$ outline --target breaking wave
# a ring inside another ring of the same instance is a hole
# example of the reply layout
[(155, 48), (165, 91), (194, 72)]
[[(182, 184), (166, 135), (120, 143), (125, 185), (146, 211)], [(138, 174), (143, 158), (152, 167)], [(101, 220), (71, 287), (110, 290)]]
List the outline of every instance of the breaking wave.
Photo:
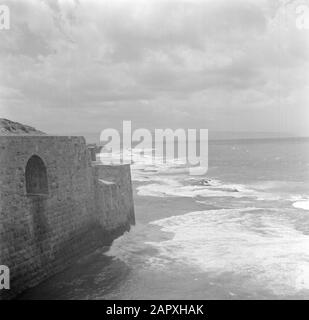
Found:
[(152, 224), (162, 227), (162, 231), (173, 232), (174, 238), (159, 242), (147, 242), (159, 250), (158, 258), (168, 263), (172, 260), (176, 263), (185, 264), (195, 267), (214, 276), (229, 272), (237, 276), (243, 276), (244, 284), (265, 288), (278, 295), (289, 294), (294, 294), (301, 290), (309, 290), (309, 236), (295, 229), (292, 223), (285, 217), (275, 214), (273, 209), (268, 212), (263, 209), (251, 208), (243, 209), (224, 209), (193, 212), (178, 216), (174, 216), (152, 222)]
[[(275, 194), (262, 192), (257, 190), (251, 189), (244, 185), (240, 184), (230, 184), (224, 183), (216, 179), (190, 179), (186, 181), (182, 181), (176, 177), (172, 178), (161, 177), (159, 178), (152, 178), (152, 183), (151, 183), (137, 187), (138, 195), (142, 196), (165, 197), (188, 197), (192, 198), (199, 197), (229, 197), (238, 198), (253, 197), (259, 200), (279, 200), (280, 196)], [(154, 184), (153, 182), (157, 180)]]

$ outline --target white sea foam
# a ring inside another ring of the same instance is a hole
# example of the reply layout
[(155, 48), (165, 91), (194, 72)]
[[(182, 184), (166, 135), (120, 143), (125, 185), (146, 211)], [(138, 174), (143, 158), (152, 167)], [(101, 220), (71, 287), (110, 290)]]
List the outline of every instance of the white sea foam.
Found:
[(303, 201), (298, 201), (293, 203), (293, 207), (298, 208), (298, 209), (309, 210), (309, 200), (301, 200)]
[[(167, 179), (161, 176), (157, 183), (151, 183), (137, 187), (138, 195), (142, 196), (165, 197), (188, 197), (192, 198), (199, 197), (231, 197), (235, 198), (252, 197), (258, 200), (279, 200), (281, 196), (271, 193), (266, 193), (252, 189), (240, 184), (227, 184), (222, 183), (218, 180), (210, 180), (207, 184), (197, 185), (195, 184), (187, 185), (183, 183), (175, 178), (171, 178)], [(151, 180), (155, 182), (155, 179)]]
[(288, 219), (273, 213), (277, 211), (267, 213), (255, 208), (245, 209), (227, 209), (192, 212), (184, 215), (169, 217), (152, 223), (159, 226), (165, 231), (174, 233), (174, 237), (170, 240), (159, 242), (147, 242), (159, 250), (158, 258), (162, 261), (166, 260), (166, 268), (171, 261), (197, 268), (214, 276), (229, 272), (242, 280), (244, 286), (254, 286), (270, 290), (277, 295), (294, 294), (301, 290), (309, 290), (309, 236), (297, 231)]
[(122, 153), (118, 152), (109, 153), (111, 152), (102, 152), (99, 158), (102, 163), (109, 164), (119, 164), (122, 156), (123, 163), (130, 163), (132, 171), (132, 180), (142, 182), (151, 181), (153, 176), (160, 174), (179, 174), (189, 171), (185, 168), (186, 164), (185, 159), (173, 159), (175, 158), (166, 159), (161, 156), (155, 155), (153, 153), (153, 149), (137, 149), (135, 148), (131, 150), (124, 150)]
[[(188, 172), (185, 166), (185, 161), (181, 159), (166, 159), (165, 163), (160, 156), (154, 157), (153, 153), (153, 149), (133, 149), (123, 151), (123, 156), (124, 162), (128, 163), (132, 162), (132, 181), (147, 183), (142, 185), (137, 188), (137, 192), (139, 196), (165, 197), (187, 197), (191, 198), (202, 197), (224, 197), (243, 198), (247, 197), (258, 200), (287, 200), (294, 201), (291, 199), (286, 199), (287, 195), (282, 195), (273, 190), (268, 190), (275, 188), (281, 182), (273, 181), (267, 181), (262, 183), (256, 183), (250, 187), (245, 185), (239, 184), (224, 183), (219, 180), (215, 179), (210, 180), (193, 177), (186, 178), (183, 174)], [(102, 153), (101, 160), (113, 163), (117, 163), (119, 159), (120, 153)], [(294, 200), (295, 202), (294, 207), (308, 210), (308, 205), (302, 202), (302, 197)], [(289, 185), (285, 181), (283, 185)]]

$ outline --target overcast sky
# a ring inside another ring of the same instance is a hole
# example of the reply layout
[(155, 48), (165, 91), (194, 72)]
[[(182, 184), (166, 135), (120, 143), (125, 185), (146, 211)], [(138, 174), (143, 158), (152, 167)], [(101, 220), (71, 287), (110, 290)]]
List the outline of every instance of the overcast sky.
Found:
[(211, 130), (236, 131), (270, 131), (289, 132), (296, 135), (309, 135), (309, 106), (308, 47), (309, 31), (296, 28), (295, 2), (264, 0), (249, 1), (187, 0), (96, 0), (62, 0), (54, 1), (25, 0), (11, 1), (0, 1), (7, 4), (11, 11), (11, 30), (0, 30), (0, 116), (31, 125), (51, 133), (61, 133), (95, 131), (110, 127), (119, 127), (123, 120), (132, 120), (135, 127), (158, 128), (206, 128)]

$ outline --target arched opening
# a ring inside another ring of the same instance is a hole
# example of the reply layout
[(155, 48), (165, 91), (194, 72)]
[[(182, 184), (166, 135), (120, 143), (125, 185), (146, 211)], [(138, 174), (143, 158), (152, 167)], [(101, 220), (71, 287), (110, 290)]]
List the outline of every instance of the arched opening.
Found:
[(44, 195), (48, 194), (48, 187), (47, 172), (46, 167), (43, 161), (39, 156), (35, 155), (33, 155), (28, 161), (26, 167), (25, 175), (26, 181), (26, 190), (27, 194), (34, 195)]

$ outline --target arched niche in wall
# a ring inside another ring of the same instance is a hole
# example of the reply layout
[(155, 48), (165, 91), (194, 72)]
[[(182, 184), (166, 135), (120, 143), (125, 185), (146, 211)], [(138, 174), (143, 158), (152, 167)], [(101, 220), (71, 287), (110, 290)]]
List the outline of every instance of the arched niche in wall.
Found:
[(25, 173), (26, 185), (26, 190), (27, 194), (32, 195), (47, 195), (48, 193), (48, 185), (47, 172), (46, 167), (43, 161), (39, 156), (35, 155), (33, 155), (28, 161), (26, 167)]

